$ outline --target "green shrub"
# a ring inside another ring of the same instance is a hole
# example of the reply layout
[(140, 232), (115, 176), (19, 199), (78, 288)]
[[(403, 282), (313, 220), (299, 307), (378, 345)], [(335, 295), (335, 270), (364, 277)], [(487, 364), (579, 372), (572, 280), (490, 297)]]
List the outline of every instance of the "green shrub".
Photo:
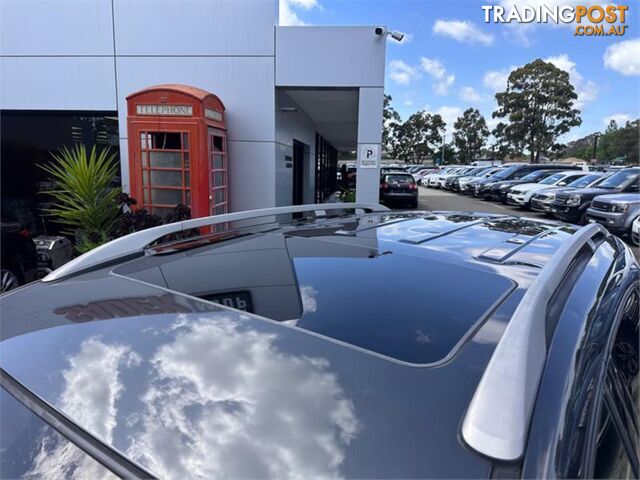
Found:
[(76, 250), (81, 254), (107, 241), (120, 213), (120, 208), (116, 200), (122, 191), (119, 187), (114, 187), (114, 182), (119, 167), (115, 154), (108, 149), (97, 150), (94, 145), (89, 152), (84, 145), (77, 144), (72, 148), (63, 147), (57, 153), (52, 153), (53, 162), (39, 166), (51, 175), (51, 180), (55, 185), (54, 189), (46, 192), (53, 198), (52, 205), (44, 210), (45, 214), (52, 216), (59, 223), (65, 226), (67, 234), (74, 235), (76, 239)]

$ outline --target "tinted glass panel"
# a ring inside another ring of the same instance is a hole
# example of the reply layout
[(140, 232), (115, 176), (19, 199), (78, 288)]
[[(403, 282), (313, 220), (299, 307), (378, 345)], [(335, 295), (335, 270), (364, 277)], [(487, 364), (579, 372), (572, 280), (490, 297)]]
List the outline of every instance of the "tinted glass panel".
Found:
[(0, 478), (85, 478), (89, 479), (118, 478), (100, 464), (69, 441), (28, 409), (4, 389), (0, 389), (0, 424), (2, 430), (0, 434)]
[(603, 478), (630, 479), (634, 477), (630, 462), (623, 444), (607, 406), (603, 405), (602, 416), (599, 429), (597, 441), (597, 448), (595, 460), (594, 478)]
[(410, 175), (396, 175), (390, 174), (392, 175), (386, 175), (385, 180), (388, 182), (409, 183), (414, 183), (414, 178)]
[(639, 176), (640, 170), (636, 169), (626, 169), (616, 173), (604, 181), (599, 185), (599, 188), (619, 188), (629, 181), (633, 178)]

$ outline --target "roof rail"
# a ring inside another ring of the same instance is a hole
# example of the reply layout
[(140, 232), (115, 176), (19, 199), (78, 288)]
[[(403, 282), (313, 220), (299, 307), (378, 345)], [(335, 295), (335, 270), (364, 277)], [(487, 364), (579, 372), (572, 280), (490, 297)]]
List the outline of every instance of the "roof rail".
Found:
[(473, 396), (462, 425), (462, 437), (469, 446), (478, 452), (494, 459), (505, 461), (517, 460), (523, 455), (533, 408), (547, 355), (545, 336), (547, 306), (573, 260), (585, 244), (594, 249), (593, 237), (599, 234), (607, 234), (607, 230), (599, 224), (590, 224), (578, 230), (553, 255), (526, 292), (505, 329)]
[(55, 281), (83, 270), (130, 255), (141, 252), (149, 245), (163, 236), (195, 228), (237, 221), (254, 219), (285, 214), (311, 212), (318, 216), (325, 216), (327, 211), (338, 210), (361, 210), (365, 212), (379, 212), (390, 211), (387, 207), (373, 203), (326, 203), (268, 208), (204, 217), (163, 225), (133, 233), (119, 238), (98, 247), (65, 264), (42, 279), (43, 282)]

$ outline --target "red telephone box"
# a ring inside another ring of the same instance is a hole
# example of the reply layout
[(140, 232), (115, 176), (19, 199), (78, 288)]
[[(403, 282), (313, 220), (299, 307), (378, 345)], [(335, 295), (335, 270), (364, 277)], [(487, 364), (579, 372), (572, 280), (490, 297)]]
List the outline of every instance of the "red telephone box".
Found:
[(130, 185), (131, 196), (137, 199), (137, 208), (145, 208), (152, 213), (161, 216), (168, 215), (177, 204), (184, 204), (190, 207), (193, 218), (228, 213), (228, 188), (226, 126), (224, 116), (225, 107), (217, 96), (201, 89), (182, 85), (158, 85), (127, 96)]

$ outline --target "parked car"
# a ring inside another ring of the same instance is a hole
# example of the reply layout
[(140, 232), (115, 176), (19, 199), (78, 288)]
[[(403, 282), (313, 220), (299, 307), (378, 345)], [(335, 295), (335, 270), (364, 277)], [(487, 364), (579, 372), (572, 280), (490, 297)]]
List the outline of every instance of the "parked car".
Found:
[(515, 164), (507, 167), (492, 177), (492, 180), (487, 182), (479, 182), (473, 195), (481, 197), (486, 199), (506, 201), (506, 195), (509, 188), (518, 184), (525, 183), (537, 182), (558, 171), (567, 169), (566, 165), (540, 164)]
[(466, 177), (478, 175), (482, 172), (487, 170), (491, 167), (483, 167), (470, 167), (459, 171), (447, 177), (444, 183), (444, 187), (446, 190), (459, 191), (459, 180)]
[(455, 175), (463, 173), (472, 169), (468, 167), (458, 167), (448, 171), (445, 173), (440, 174), (437, 180), (436, 188), (444, 189), (446, 180), (451, 177)]
[(549, 213), (552, 203), (555, 198), (556, 194), (567, 191), (582, 188), (592, 187), (603, 181), (611, 175), (598, 172), (594, 173), (590, 173), (570, 183), (564, 187), (556, 186), (533, 194), (530, 204), (532, 210), (539, 212)]
[(440, 169), (437, 173), (428, 176), (428, 182), (427, 186), (433, 188), (439, 188), (439, 181), (442, 176), (452, 172), (456, 170), (461, 167), (455, 166), (449, 166)]
[(587, 210), (595, 196), (618, 193), (637, 193), (640, 189), (640, 167), (634, 167), (620, 170), (613, 174), (595, 187), (573, 190), (569, 192), (561, 193), (557, 194), (551, 205), (551, 213), (556, 217), (562, 220), (574, 223), (585, 224), (587, 220)]
[(419, 184), (424, 177), (429, 174), (438, 171), (432, 168), (423, 168), (413, 173), (412, 174), (416, 183)]
[(38, 259), (36, 248), (29, 230), (19, 223), (6, 220), (0, 221), (0, 251), (1, 255), (0, 264), (0, 293), (3, 293), (35, 280)]
[(631, 231), (631, 237), (632, 241), (636, 246), (640, 246), (640, 217), (638, 217), (633, 221)]
[[(165, 225), (121, 238), (64, 265), (42, 281), (4, 295), (0, 304), (0, 430), (1, 465), (4, 477), (101, 478), (113, 475), (129, 478), (320, 478), (520, 478), (638, 476), (638, 301), (640, 267), (626, 244), (597, 224), (580, 228), (513, 216), (451, 212), (390, 212), (376, 205), (323, 204), (241, 212)], [(212, 225), (224, 230), (167, 243), (160, 237)]]
[(486, 181), (486, 180), (499, 172), (505, 168), (503, 167), (492, 167), (480, 175), (473, 177), (464, 177), (460, 179), (460, 192), (464, 194), (473, 194), (475, 190), (475, 186), (482, 181)]
[(418, 188), (412, 175), (407, 173), (386, 173), (381, 176), (380, 191), (380, 201), (384, 203), (404, 203), (409, 204), (411, 208), (417, 208), (418, 202)]
[(507, 204), (522, 207), (529, 208), (534, 193), (558, 186), (563, 187), (576, 180), (588, 175), (588, 172), (572, 170), (568, 170), (555, 173), (536, 183), (526, 183), (514, 186), (507, 192)]
[(626, 193), (622, 194), (601, 195), (594, 198), (587, 210), (587, 221), (600, 223), (613, 233), (621, 235), (631, 234), (631, 226), (634, 220), (640, 216), (640, 193)]

